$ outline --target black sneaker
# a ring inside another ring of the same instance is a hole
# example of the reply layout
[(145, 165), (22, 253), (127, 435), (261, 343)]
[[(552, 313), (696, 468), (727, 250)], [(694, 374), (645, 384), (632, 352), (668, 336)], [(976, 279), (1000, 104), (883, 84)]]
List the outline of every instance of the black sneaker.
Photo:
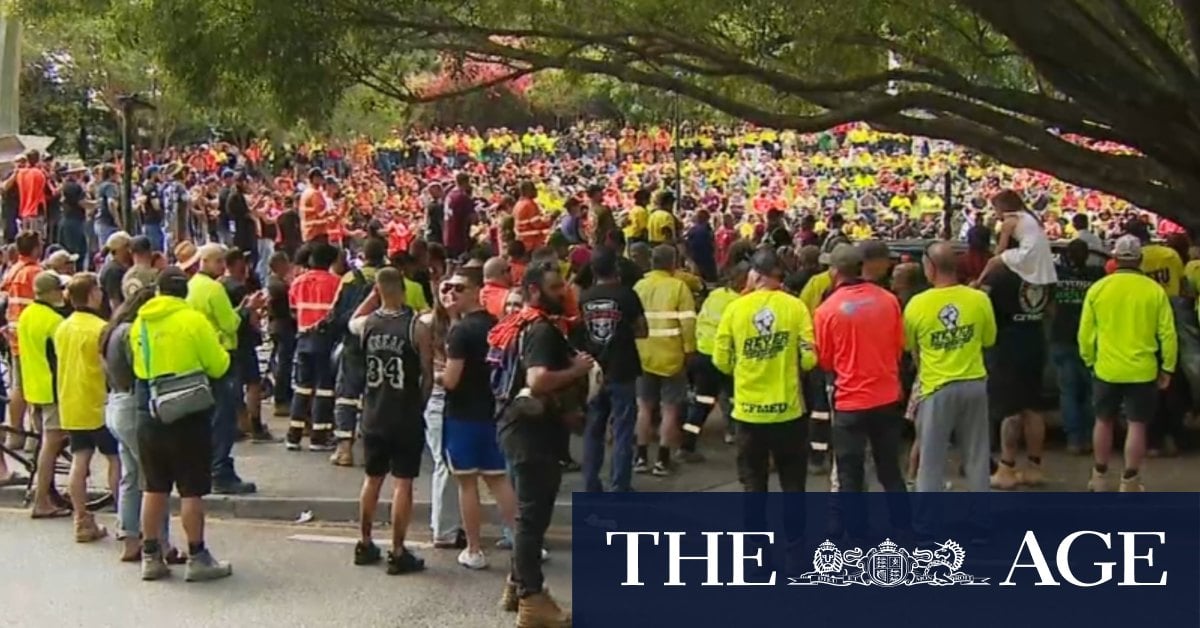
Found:
[(212, 490), (214, 494), (223, 495), (243, 495), (252, 494), (257, 492), (256, 483), (243, 481), (239, 479), (228, 481), (218, 481), (214, 480), (212, 484)]
[(581, 471), (581, 465), (577, 462), (570, 458), (568, 458), (559, 462), (563, 473), (573, 473)]
[(272, 434), (268, 428), (264, 427), (251, 433), (250, 438), (252, 443), (273, 443), (278, 442), (278, 439)]
[(633, 467), (633, 472), (641, 474), (647, 473), (650, 469), (647, 459), (643, 457), (638, 457), (635, 461)]
[(386, 570), (389, 575), (398, 575), (421, 571), (425, 569), (425, 562), (414, 554), (404, 549), (398, 556), (395, 552), (389, 552), (387, 556), (387, 568)]
[(354, 551), (354, 564), (358, 566), (365, 566), (377, 564), (382, 558), (381, 552), (378, 546), (373, 543), (365, 544), (360, 540), (356, 545)]
[(652, 475), (662, 477), (670, 476), (672, 474), (672, 470), (671, 466), (661, 461), (657, 461), (654, 465), (651, 471)]

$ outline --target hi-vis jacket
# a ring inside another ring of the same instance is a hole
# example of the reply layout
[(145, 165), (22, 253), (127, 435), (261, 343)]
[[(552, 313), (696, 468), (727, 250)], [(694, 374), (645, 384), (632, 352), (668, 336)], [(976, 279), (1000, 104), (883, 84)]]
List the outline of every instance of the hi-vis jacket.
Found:
[(804, 411), (800, 379), (801, 372), (813, 369), (818, 361), (814, 347), (814, 327), (808, 308), (799, 299), (779, 290), (758, 290), (738, 298), (725, 308), (713, 345), (713, 363), (720, 371), (733, 376), (735, 389), (732, 414), (735, 419), (750, 423), (780, 423), (800, 418)]
[(695, 302), (691, 291), (685, 283), (668, 272), (655, 270), (649, 273), (635, 285), (634, 289), (642, 303), (648, 326), (648, 337), (636, 341), (642, 367), (644, 372), (666, 377), (675, 375), (683, 371), (685, 363), (685, 354), (696, 351), (695, 332), (696, 315)]

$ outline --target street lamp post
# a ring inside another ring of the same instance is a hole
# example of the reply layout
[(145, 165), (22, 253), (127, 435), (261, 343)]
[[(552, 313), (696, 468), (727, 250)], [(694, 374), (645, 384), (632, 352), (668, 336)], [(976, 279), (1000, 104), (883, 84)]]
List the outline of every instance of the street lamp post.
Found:
[(143, 109), (154, 110), (154, 106), (137, 94), (122, 95), (117, 99), (122, 111), (122, 146), (123, 150), (122, 205), (123, 223), (127, 230), (131, 230), (133, 225), (132, 194), (133, 148), (133, 133), (135, 128), (133, 116), (136, 111)]
[(673, 147), (675, 170), (675, 194), (677, 207), (682, 207), (682, 156), (680, 144), (681, 111), (680, 100), (680, 96), (677, 92), (674, 94)]

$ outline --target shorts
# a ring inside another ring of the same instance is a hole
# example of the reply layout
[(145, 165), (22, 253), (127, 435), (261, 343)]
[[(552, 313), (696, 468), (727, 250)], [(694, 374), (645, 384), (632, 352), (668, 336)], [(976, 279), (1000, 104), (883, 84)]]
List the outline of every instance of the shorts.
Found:
[(681, 405), (687, 400), (688, 388), (688, 381), (684, 371), (671, 376), (663, 376), (644, 372), (636, 381), (636, 392), (638, 400), (653, 403), (659, 403), (667, 405)]
[(988, 380), (989, 415), (994, 421), (1017, 415), (1024, 411), (1042, 409), (1044, 405), (1042, 397), (1043, 374), (1045, 363), (1044, 357), (1045, 353), (1037, 348), (1028, 347), (1028, 353), (1022, 355), (1019, 360), (1004, 360), (992, 358), (987, 361)]
[[(212, 484), (211, 468), (212, 462), (212, 449), (210, 413), (206, 411), (179, 420), (169, 425), (155, 423), (139, 425), (137, 438), (142, 474), (142, 487), (145, 492), (159, 494), (169, 494), (174, 487), (182, 498), (203, 497), (211, 492)], [(146, 411), (139, 408), (139, 413)], [(139, 421), (146, 420), (139, 416)]]
[(243, 342), (239, 347), (231, 356), (234, 360), (240, 384), (245, 385), (260, 384), (262, 380), (260, 366), (256, 349), (254, 346), (247, 346)]
[(1130, 423), (1146, 423), (1152, 420), (1156, 413), (1159, 395), (1157, 382), (1139, 383), (1109, 383), (1094, 377), (1093, 384), (1093, 403), (1097, 417), (1104, 420), (1113, 420), (1123, 415)]
[(40, 423), (42, 431), (51, 430), (61, 430), (61, 423), (58, 410), (56, 404), (29, 404), (30, 419), (35, 423)]
[(88, 430), (68, 430), (69, 440), (69, 451), (73, 454), (80, 452), (99, 450), (102, 455), (113, 456), (118, 454), (118, 443), (110, 431), (106, 427), (102, 426), (96, 429)]
[(499, 446), (496, 422), (492, 421), (474, 421), (445, 417), (443, 425), (443, 448), (447, 464), (451, 472), (456, 475), (482, 474), (487, 475), (501, 475), (506, 472), (507, 464)]
[(394, 478), (413, 479), (419, 477), (422, 455), (425, 445), (423, 426), (410, 429), (385, 433), (364, 433), (362, 437), (365, 459), (365, 471), (367, 476), (375, 478), (381, 477), (390, 473)]

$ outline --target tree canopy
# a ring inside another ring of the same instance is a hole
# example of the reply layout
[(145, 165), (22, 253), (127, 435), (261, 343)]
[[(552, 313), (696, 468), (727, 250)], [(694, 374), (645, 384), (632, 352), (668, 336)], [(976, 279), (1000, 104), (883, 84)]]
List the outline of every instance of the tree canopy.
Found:
[[(221, 85), (268, 94), (285, 115), (325, 118), (348, 88), (360, 84), (401, 102), (418, 103), (489, 88), (548, 69), (608, 77), (617, 81), (675, 93), (734, 117), (765, 126), (815, 132), (846, 121), (866, 120), (882, 129), (955, 141), (1015, 166), (1041, 170), (1073, 183), (1111, 193), (1197, 228), (1200, 214), (1190, 208), (1200, 183), (1200, 0), (1057, 0), (1053, 2), (1000, 2), (988, 0), (479, 0), (327, 0), (304, 2), (269, 0), (10, 0), (30, 14), (67, 10), (111, 10), (114, 3), (152, 18), (153, 28), (138, 29), (137, 38), (194, 97), (203, 99)], [(432, 93), (427, 76), (449, 57), (461, 64), (498, 64), (508, 70), (460, 88)]]

